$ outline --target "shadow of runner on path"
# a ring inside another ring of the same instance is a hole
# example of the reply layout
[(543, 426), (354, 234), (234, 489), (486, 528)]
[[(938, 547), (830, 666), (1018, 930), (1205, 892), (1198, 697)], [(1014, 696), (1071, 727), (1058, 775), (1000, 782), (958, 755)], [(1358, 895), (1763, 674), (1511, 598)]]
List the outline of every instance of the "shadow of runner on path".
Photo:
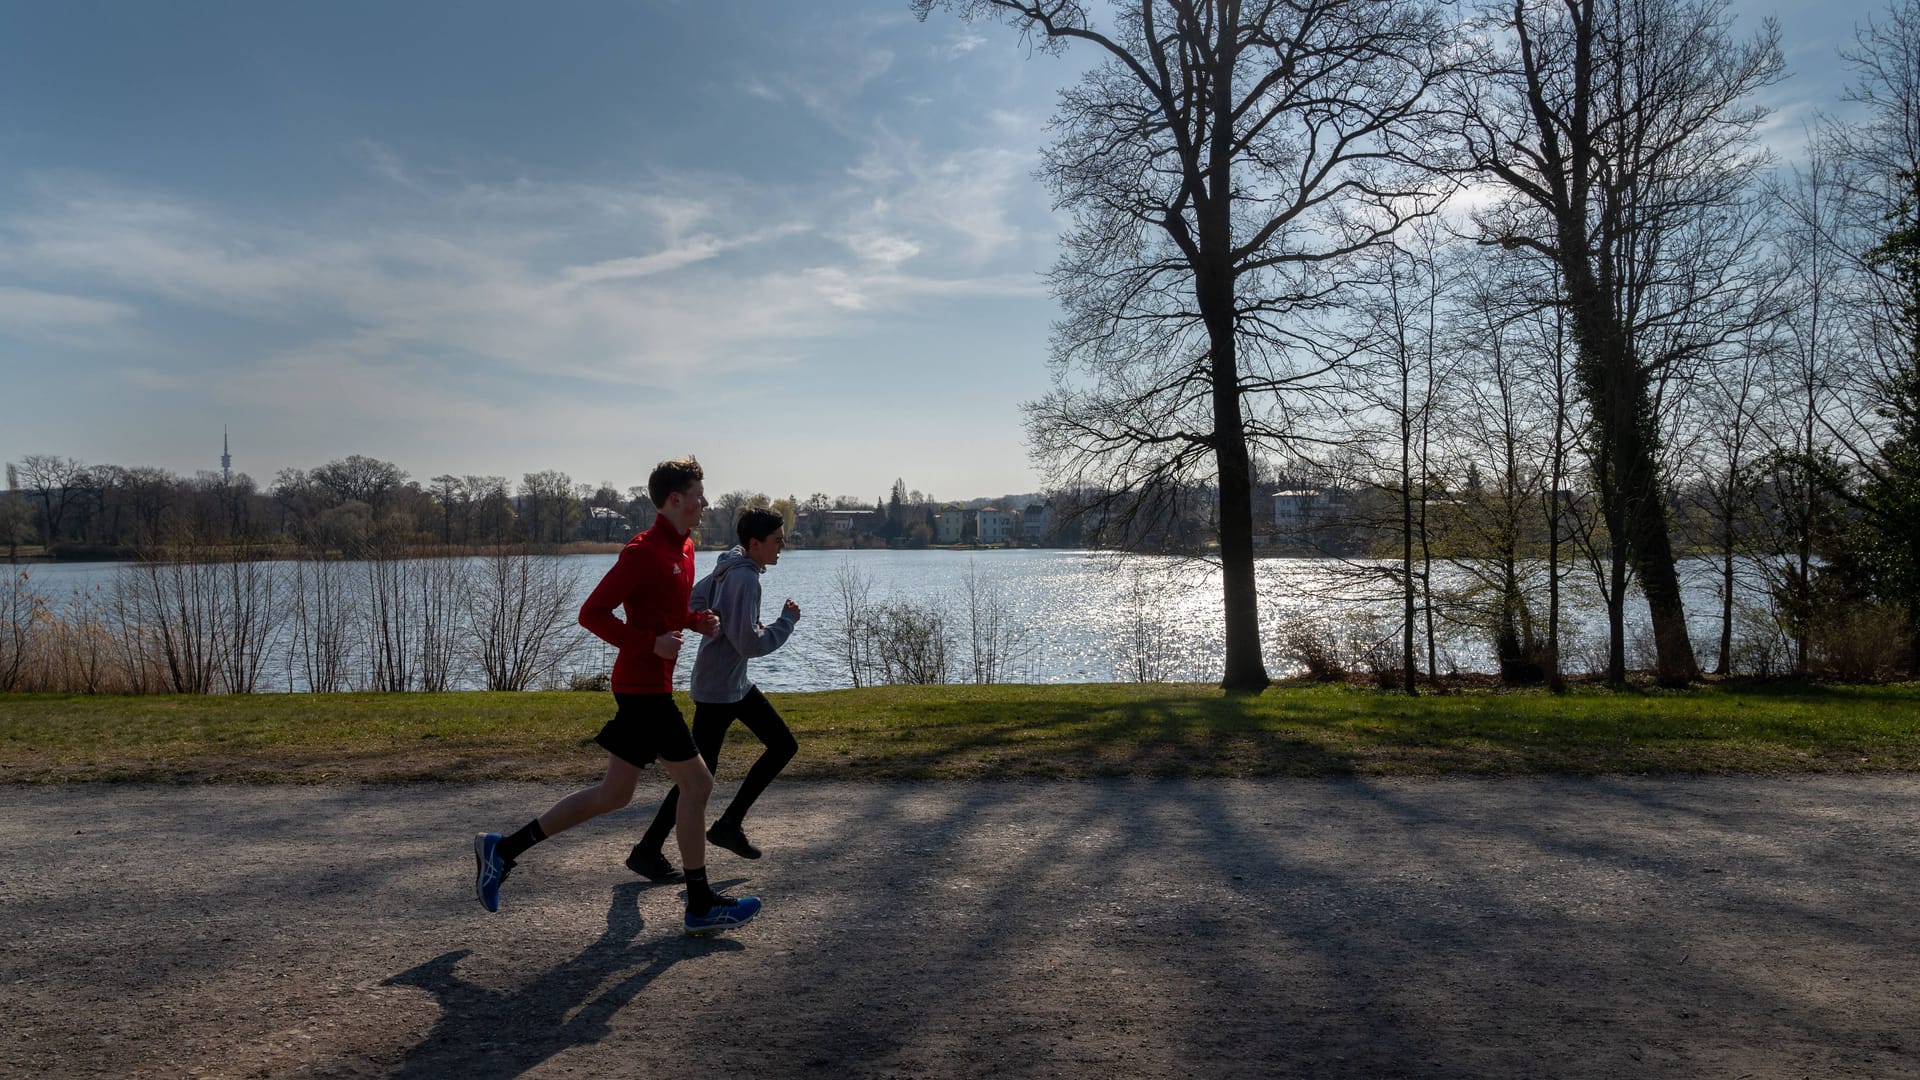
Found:
[[(627, 883), (613, 887), (605, 933), (592, 945), (516, 990), (500, 991), (477, 985), (459, 976), (454, 968), (471, 950), (455, 950), (385, 979), (381, 985), (410, 985), (433, 993), (444, 1015), (408, 1054), (396, 1077), (515, 1077), (568, 1048), (597, 1042), (610, 1033), (609, 1020), (669, 967), (680, 960), (744, 948), (732, 939), (678, 937), (633, 945), (642, 925), (637, 901), (645, 883)], [(607, 978), (630, 972), (595, 996)]]

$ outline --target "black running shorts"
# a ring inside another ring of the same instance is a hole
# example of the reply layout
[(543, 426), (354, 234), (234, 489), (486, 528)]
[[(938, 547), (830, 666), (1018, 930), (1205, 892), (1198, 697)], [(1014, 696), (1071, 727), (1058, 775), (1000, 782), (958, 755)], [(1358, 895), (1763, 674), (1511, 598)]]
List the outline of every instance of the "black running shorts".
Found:
[(670, 693), (648, 694), (616, 693), (617, 713), (595, 737), (595, 742), (611, 754), (637, 767), (644, 767), (657, 758), (676, 763), (697, 757), (697, 751), (683, 716)]

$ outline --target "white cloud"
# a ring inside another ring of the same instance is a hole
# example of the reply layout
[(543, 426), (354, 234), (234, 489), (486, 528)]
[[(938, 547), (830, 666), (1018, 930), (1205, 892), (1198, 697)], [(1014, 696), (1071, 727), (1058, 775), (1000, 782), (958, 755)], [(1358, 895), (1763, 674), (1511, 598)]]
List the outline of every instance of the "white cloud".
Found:
[(809, 230), (808, 226), (792, 223), (758, 231), (734, 238), (724, 238), (708, 234), (686, 238), (671, 249), (640, 257), (625, 257), (567, 269), (564, 276), (572, 284), (646, 277), (679, 269), (706, 261), (729, 251), (751, 247)]
[(675, 248), (641, 257), (625, 257), (567, 269), (565, 279), (573, 285), (605, 281), (646, 277), (683, 268), (711, 258), (725, 250), (729, 246), (716, 237), (700, 235)]
[(833, 307), (848, 311), (865, 311), (898, 306), (919, 298), (980, 297), (1032, 297), (1044, 294), (1044, 282), (1036, 275), (1008, 274), (974, 278), (952, 279), (901, 274), (884, 267), (863, 271), (837, 267), (816, 267), (803, 272), (799, 289), (812, 293)]
[(973, 256), (1006, 246), (1012, 230), (991, 200), (1012, 168), (987, 177), (970, 154), (930, 162), (911, 155), (910, 168), (887, 179), (899, 195), (873, 200), (851, 214), (829, 202), (813, 213), (840, 218), (838, 244), (794, 244), (816, 227), (788, 217), (790, 197), (716, 183), (702, 198), (690, 179), (665, 179), (641, 189), (528, 183), (459, 185), (422, 221), (414, 199), (386, 216), (312, 214), (307, 231), (248, 221), (179, 200), (81, 185), (0, 221), (0, 279), (23, 282), (0, 293), (0, 307), (73, 320), (128, 318), (134, 310), (115, 301), (25, 287), (35, 276), (94, 285), (77, 291), (144, 297), (250, 324), (282, 344), (263, 359), (199, 350), (192, 333), (150, 343), (136, 362), (153, 378), (176, 363), (246, 371), (236, 384), (265, 398), (294, 393), (369, 409), (406, 401), (412, 379), (462, 379), (493, 373), (569, 377), (609, 385), (681, 386), (708, 374), (791, 363), (796, 343), (861, 332), (858, 316), (943, 296), (1032, 294), (1038, 284), (1028, 276), (952, 272), (947, 260), (908, 276), (899, 269), (928, 252), (928, 235)]
[(948, 59), (955, 59), (966, 54), (985, 44), (987, 39), (983, 36), (966, 31), (962, 31), (950, 37), (943, 51), (944, 56)]
[(0, 286), (0, 327), (15, 329), (23, 327), (58, 327), (93, 326), (118, 322), (133, 316), (134, 309), (117, 302), (30, 289)]
[(853, 231), (846, 236), (846, 245), (864, 262), (877, 263), (892, 267), (911, 259), (920, 253), (921, 246), (906, 236), (872, 231)]
[(1012, 218), (1019, 207), (1038, 203), (1028, 179), (1034, 152), (995, 145), (968, 147), (942, 155), (929, 155), (918, 143), (881, 132), (872, 138), (864, 156), (846, 172), (870, 197), (866, 204), (850, 215), (848, 234), (906, 236), (922, 250), (937, 251), (944, 248), (977, 266), (1017, 251), (1028, 239)]
[(427, 194), (427, 186), (412, 175), (401, 156), (385, 145), (369, 139), (362, 139), (357, 144), (358, 149), (367, 157), (369, 170), (375, 175), (409, 191), (419, 194)]

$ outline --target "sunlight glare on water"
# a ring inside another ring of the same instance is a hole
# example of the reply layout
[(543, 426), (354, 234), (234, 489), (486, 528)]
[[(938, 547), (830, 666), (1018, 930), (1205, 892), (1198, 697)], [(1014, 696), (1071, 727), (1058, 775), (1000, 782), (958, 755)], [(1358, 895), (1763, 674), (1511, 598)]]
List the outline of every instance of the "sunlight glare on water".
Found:
[[(753, 662), (754, 679), (768, 691), (821, 690), (852, 685), (839, 645), (843, 606), (841, 580), (849, 572), (865, 584), (871, 604), (909, 604), (944, 617), (954, 681), (972, 680), (968, 577), (973, 575), (982, 612), (998, 611), (1020, 639), (1004, 663), (999, 682), (1217, 681), (1222, 674), (1222, 581), (1217, 565), (1195, 558), (1046, 549), (833, 551), (789, 549), (763, 579), (762, 620), (777, 618), (784, 598), (793, 597), (804, 613), (798, 631), (780, 651)], [(1288, 627), (1308, 623), (1323, 640), (1336, 637), (1362, 646), (1398, 635), (1399, 609), (1394, 564), (1266, 557), (1256, 564), (1263, 657), (1275, 678), (1299, 673), (1287, 647)], [(91, 594), (96, 605), (111, 590), (117, 563), (24, 566), (32, 589), (60, 608)], [(1441, 670), (1491, 671), (1495, 662), (1481, 632), (1437, 624), (1435, 656)], [(1568, 641), (1586, 649), (1603, 620), (1597, 603), (1569, 580)], [(615, 559), (614, 554), (551, 556), (576, 572), (580, 600)], [(567, 674), (605, 671), (612, 651), (571, 626), (587, 642)], [(1710, 593), (1697, 584), (1688, 598), (1698, 643), (1712, 631)], [(696, 560), (697, 574), (709, 572), (719, 553), (701, 551)], [(683, 688), (691, 665), (689, 652), (676, 671)], [(1439, 585), (1460, 582), (1458, 571), (1440, 574)]]

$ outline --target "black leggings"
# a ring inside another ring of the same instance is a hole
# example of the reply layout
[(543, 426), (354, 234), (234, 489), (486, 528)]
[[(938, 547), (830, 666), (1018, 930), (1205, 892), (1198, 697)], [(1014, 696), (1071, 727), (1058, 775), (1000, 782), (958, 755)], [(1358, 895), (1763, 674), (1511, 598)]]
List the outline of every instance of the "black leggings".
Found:
[[(765, 748), (741, 783), (723, 818), (739, 824), (758, 797), (797, 752), (797, 743), (784, 721), (756, 686), (739, 702), (723, 704), (696, 703), (692, 731), (693, 741), (711, 772), (717, 774), (720, 751), (731, 723), (738, 719), (761, 741)], [(676, 785), (668, 792), (656, 816), (640, 843), (649, 851), (661, 851), (675, 824), (680, 789)]]

